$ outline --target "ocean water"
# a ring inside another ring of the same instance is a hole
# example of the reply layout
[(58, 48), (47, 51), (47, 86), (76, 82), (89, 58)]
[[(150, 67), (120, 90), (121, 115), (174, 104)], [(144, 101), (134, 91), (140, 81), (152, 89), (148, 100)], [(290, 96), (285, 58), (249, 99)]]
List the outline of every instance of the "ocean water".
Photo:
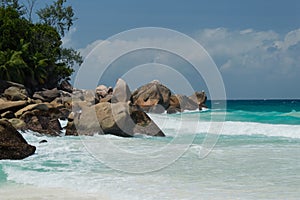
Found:
[[(209, 109), (199, 112), (195, 111), (170, 115), (164, 114), (151, 114), (151, 118), (163, 129), (168, 137), (162, 138), (156, 138), (141, 136), (133, 138), (121, 138), (113, 136), (73, 137), (60, 137), (54, 138), (42, 136), (37, 133), (29, 132), (22, 133), (26, 140), (37, 147), (36, 154), (21, 161), (0, 161), (0, 199), (128, 199), (231, 199), (295, 199), (300, 199), (300, 100), (255, 100), (241, 101), (227, 101), (227, 109), (222, 108), (223, 102), (214, 101), (207, 104), (214, 109)], [(38, 143), (45, 138), (49, 143)]]

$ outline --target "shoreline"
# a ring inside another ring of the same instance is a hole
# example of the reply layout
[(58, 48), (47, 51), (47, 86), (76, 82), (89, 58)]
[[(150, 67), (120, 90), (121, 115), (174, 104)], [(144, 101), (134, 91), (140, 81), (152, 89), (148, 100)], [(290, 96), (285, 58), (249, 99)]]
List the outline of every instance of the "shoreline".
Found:
[(44, 187), (31, 185), (21, 184), (10, 182), (5, 184), (1, 184), (0, 190), (0, 194), (1, 200), (32, 200), (37, 199), (35, 200), (44, 199), (55, 199), (59, 200), (72, 199), (84, 200), (99, 199), (103, 200), (110, 199), (107, 195), (102, 194), (98, 193), (94, 193), (86, 192), (86, 193), (73, 190), (69, 189), (57, 188), (53, 187)]

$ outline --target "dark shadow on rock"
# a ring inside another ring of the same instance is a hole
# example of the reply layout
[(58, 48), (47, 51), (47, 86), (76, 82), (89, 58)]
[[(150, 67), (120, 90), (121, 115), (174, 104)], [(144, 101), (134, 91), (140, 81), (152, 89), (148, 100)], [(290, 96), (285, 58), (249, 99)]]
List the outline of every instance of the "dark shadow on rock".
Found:
[(15, 159), (13, 160), (23, 159), (35, 153), (36, 147), (28, 144), (21, 134), (7, 121), (5, 120), (0, 120), (0, 159)]

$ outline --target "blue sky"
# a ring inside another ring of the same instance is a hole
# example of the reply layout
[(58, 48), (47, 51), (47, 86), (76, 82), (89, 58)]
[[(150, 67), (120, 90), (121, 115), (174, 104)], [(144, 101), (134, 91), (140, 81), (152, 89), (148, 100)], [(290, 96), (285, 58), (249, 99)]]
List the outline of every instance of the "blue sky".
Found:
[[(188, 35), (200, 43), (206, 49), (217, 65), (224, 80), (228, 99), (277, 98), (300, 98), (300, 55), (300, 1), (296, 0), (192, 0), (185, 1), (181, 0), (127, 0), (69, 0), (69, 4), (73, 6), (78, 18), (73, 29), (64, 39), (65, 45), (79, 49), (84, 56), (98, 41), (102, 41), (115, 34), (130, 29), (142, 27), (162, 27), (176, 30)], [(113, 84), (115, 77), (113, 77), (107, 84)]]
[(119, 32), (138, 27), (153, 26), (169, 28), (185, 33), (191, 36), (197, 31), (202, 29), (223, 27), (234, 30), (253, 29), (262, 31), (272, 30), (283, 34), (300, 27), (300, 2), (297, 0), (241, 0), (190, 0), (186, 1), (180, 0), (130, 0), (126, 1), (120, 0), (89, 0), (85, 1), (79, 0), (72, 0), (71, 3), (74, 7), (79, 18), (77, 22), (77, 34), (73, 36), (76, 39), (78, 47), (83, 47), (84, 45), (102, 37), (104, 39)]

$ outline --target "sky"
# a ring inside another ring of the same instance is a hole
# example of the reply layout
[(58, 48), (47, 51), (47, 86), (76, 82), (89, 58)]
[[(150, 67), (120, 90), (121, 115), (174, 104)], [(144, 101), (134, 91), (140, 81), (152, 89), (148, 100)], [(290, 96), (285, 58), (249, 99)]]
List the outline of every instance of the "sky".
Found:
[[(69, 33), (63, 40), (66, 47), (72, 47), (80, 51), (85, 58), (90, 51), (105, 40), (121, 32), (136, 28), (149, 27), (160, 27), (175, 30), (192, 38), (202, 45), (214, 62), (223, 80), (228, 99), (263, 99), (300, 98), (300, 7), (300, 0), (294, 0), (190, 0), (186, 1), (180, 0), (98, 0), (69, 0), (69, 4), (73, 6), (78, 19)], [(133, 72), (131, 76), (123, 75), (132, 84), (136, 82), (142, 83), (142, 78), (146, 81), (151, 79), (150, 74), (154, 72), (165, 74), (165, 80), (159, 80), (164, 83), (172, 80), (176, 83), (180, 75), (189, 76), (187, 79), (196, 90), (209, 90), (208, 77), (194, 76), (189, 63), (165, 52), (156, 53), (144, 51), (118, 60), (115, 65), (125, 66), (152, 63), (158, 63), (163, 59), (156, 59), (158, 55), (166, 60), (162, 65), (149, 65), (140, 67)], [(153, 38), (147, 41), (135, 39), (134, 43), (126, 41), (116, 43), (111, 42), (115, 49), (123, 48), (125, 44), (134, 47), (154, 42)], [(103, 79), (105, 84), (113, 85), (116, 79), (112, 74), (122, 75), (117, 73), (117, 66)], [(195, 54), (194, 49), (185, 45), (185, 41), (177, 41), (174, 47), (183, 49), (191, 54)], [(156, 42), (170, 45), (165, 37), (155, 38)], [(179, 82), (173, 90), (184, 93), (185, 89)], [(170, 76), (170, 68), (181, 69), (178, 77), (174, 74)], [(99, 51), (95, 53), (103, 58), (104, 54)], [(132, 90), (137, 86), (131, 86)]]

